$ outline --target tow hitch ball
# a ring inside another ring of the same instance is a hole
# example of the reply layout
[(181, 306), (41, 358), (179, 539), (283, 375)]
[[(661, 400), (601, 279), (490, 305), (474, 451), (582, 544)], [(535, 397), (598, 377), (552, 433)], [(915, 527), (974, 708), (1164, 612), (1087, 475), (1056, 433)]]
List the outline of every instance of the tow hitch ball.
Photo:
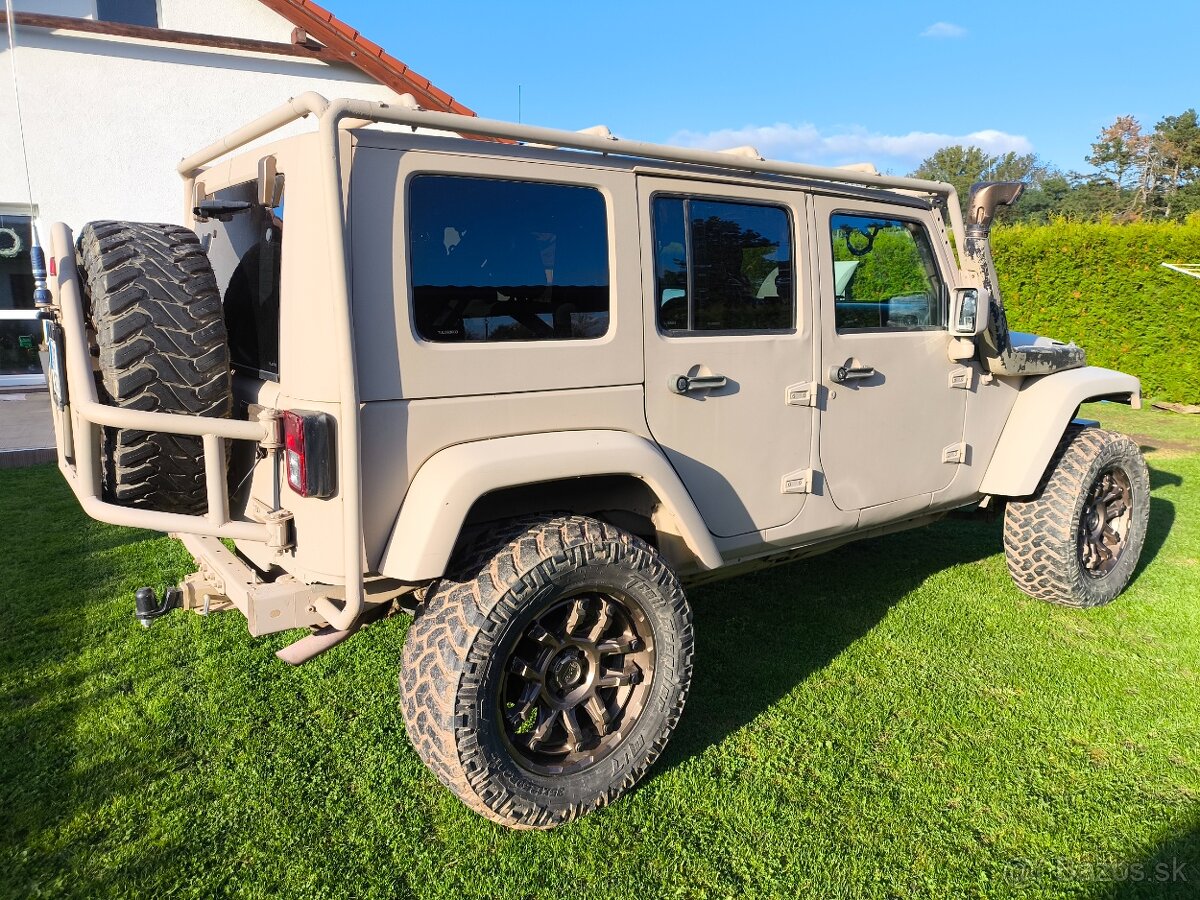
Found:
[(137, 619), (144, 628), (149, 628), (154, 621), (182, 604), (182, 591), (177, 588), (166, 588), (161, 605), (155, 591), (152, 587), (142, 587), (135, 592), (135, 615)]

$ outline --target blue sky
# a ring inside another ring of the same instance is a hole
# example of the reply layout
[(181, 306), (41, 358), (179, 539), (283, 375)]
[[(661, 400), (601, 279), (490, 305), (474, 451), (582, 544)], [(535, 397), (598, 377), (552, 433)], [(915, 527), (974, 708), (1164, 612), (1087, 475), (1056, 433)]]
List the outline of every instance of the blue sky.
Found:
[(918, 2), (790, 3), (671, 2), (398, 4), (381, 0), (322, 0), (325, 6), (481, 115), (516, 120), (521, 85), (521, 118), (528, 123), (573, 129), (603, 123), (621, 137), (721, 148), (751, 143), (767, 156), (833, 164), (867, 160), (896, 173), (906, 172), (940, 145), (972, 142), (993, 151), (1031, 151), (1063, 169), (1086, 170), (1084, 158), (1100, 128), (1122, 114), (1134, 114), (1148, 130), (1161, 118), (1200, 104), (1200, 1), (1148, 4), (1011, 0), (1003, 4)]

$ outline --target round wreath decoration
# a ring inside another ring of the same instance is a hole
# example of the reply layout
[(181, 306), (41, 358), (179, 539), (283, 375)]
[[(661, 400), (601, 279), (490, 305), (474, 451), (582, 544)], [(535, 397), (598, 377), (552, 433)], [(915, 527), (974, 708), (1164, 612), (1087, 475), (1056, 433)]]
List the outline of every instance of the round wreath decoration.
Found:
[(20, 234), (13, 228), (4, 226), (0, 226), (0, 258), (10, 259), (16, 257), (23, 251), (24, 247)]

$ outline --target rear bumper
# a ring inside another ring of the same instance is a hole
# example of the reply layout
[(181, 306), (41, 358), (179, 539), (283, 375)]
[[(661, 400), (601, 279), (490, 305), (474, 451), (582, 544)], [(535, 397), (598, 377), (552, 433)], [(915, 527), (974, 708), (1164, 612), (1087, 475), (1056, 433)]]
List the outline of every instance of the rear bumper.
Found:
[[(235, 607), (245, 615), (250, 634), (255, 637), (290, 629), (323, 624), (328, 620), (318, 600), (324, 599), (338, 609), (344, 606), (345, 586), (322, 584), (306, 584), (293, 576), (284, 574), (266, 583), (254, 568), (228, 549), (215, 537), (192, 534), (175, 534), (196, 561), (198, 571), (179, 584), (183, 594), (183, 608), (201, 611)], [(365, 600), (369, 610), (415, 590), (416, 586), (384, 578), (372, 578), (365, 582)]]
[(255, 637), (280, 631), (322, 623), (325, 619), (315, 608), (319, 596), (341, 601), (344, 592), (341, 587), (326, 585), (307, 585), (291, 576), (283, 575), (270, 583), (263, 582), (257, 571), (225, 547), (217, 537), (184, 533), (171, 535), (180, 540), (196, 561), (198, 571), (179, 584), (183, 594), (183, 608), (201, 610), (230, 603), (245, 615), (250, 634)]

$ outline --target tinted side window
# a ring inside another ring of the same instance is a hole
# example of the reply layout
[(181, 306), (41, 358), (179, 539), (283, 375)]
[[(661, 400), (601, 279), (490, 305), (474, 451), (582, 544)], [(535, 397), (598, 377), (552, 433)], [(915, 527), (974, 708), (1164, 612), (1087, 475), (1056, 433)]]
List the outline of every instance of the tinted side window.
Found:
[(831, 217), (831, 237), (833, 249), (835, 290), (835, 320), (838, 331), (873, 329), (911, 331), (945, 328), (945, 291), (925, 227), (913, 222), (869, 216), (837, 214)]
[(686, 223), (686, 201), (681, 198), (655, 197), (652, 208), (656, 269), (656, 297), (658, 324), (663, 331), (688, 330), (690, 321), (689, 294), (688, 237)]
[(604, 336), (609, 324), (609, 278), (606, 205), (602, 194), (594, 188), (440, 175), (415, 176), (409, 187), (410, 257), (413, 311), (417, 333), (426, 340), (442, 342), (587, 339)]
[(784, 209), (772, 206), (672, 197), (656, 197), (653, 204), (656, 262), (656, 297), (659, 327), (665, 331), (770, 331), (791, 329), (794, 325), (794, 296), (789, 214)]

